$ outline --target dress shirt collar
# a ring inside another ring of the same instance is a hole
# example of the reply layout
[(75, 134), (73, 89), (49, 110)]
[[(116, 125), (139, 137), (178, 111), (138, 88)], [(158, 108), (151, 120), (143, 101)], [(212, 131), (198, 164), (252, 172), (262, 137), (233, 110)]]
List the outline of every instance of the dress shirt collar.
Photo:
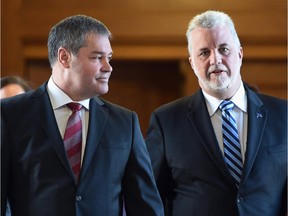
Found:
[(49, 80), (47, 85), (47, 89), (50, 99), (53, 109), (54, 110), (58, 109), (58, 108), (62, 107), (68, 103), (72, 102), (76, 102), (79, 103), (88, 110), (89, 110), (89, 103), (90, 99), (88, 99), (81, 101), (74, 101), (57, 86), (54, 82), (52, 76), (51, 76)]
[[(247, 111), (247, 99), (244, 87), (242, 82), (239, 88), (230, 100), (241, 110), (246, 113)], [(207, 106), (210, 117), (211, 116), (216, 112), (220, 104), (223, 100), (220, 100), (208, 94), (202, 90)]]

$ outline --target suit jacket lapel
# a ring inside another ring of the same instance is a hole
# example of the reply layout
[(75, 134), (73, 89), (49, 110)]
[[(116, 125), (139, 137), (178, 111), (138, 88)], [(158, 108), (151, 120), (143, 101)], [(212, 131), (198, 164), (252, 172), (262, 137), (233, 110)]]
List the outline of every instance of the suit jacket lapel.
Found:
[(247, 142), (247, 146), (245, 156), (244, 168), (243, 173), (242, 181), (244, 182), (247, 178), (251, 170), (252, 166), (254, 162), (259, 149), (263, 134), (264, 129), (266, 124), (266, 121), (268, 113), (262, 106), (262, 103), (258, 96), (255, 93), (248, 89), (246, 89), (248, 101), (248, 127)]
[(52, 145), (64, 166), (66, 170), (72, 179), (74, 179), (74, 177), (67, 158), (66, 153), (61, 135), (59, 131), (55, 117), (49, 97), (48, 92), (47, 94), (46, 87), (47, 83), (45, 83), (37, 89), (32, 97), (31, 109), (32, 111), (33, 109), (37, 119), (38, 119), (46, 134), (50, 144)]
[(105, 106), (103, 102), (97, 97), (90, 99), (89, 116), (89, 123), (86, 142), (85, 152), (83, 160), (82, 169), (81, 167), (80, 181), (81, 183), (81, 179), (85, 177), (88, 168), (92, 158), (100, 141), (101, 136), (103, 132), (104, 128), (107, 118), (108, 114), (108, 110)]
[(223, 157), (223, 155), (220, 148), (214, 131), (208, 111), (206, 105), (204, 97), (201, 91), (198, 91), (191, 101), (189, 107), (191, 108), (191, 112), (188, 113), (188, 116), (194, 129), (199, 136), (201, 143), (206, 150), (208, 154), (212, 159), (223, 175), (230, 179), (232, 184), (234, 185), (232, 178), (229, 172), (226, 167)]

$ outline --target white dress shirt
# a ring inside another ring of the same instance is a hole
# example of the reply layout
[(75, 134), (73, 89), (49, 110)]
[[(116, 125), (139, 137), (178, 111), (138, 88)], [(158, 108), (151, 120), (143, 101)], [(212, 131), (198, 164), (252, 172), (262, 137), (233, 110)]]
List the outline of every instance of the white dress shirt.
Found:
[(62, 139), (64, 138), (64, 134), (65, 132), (68, 119), (72, 112), (66, 105), (67, 103), (74, 102), (80, 103), (82, 106), (82, 108), (80, 112), (80, 115), (82, 123), (82, 142), (81, 161), (81, 165), (83, 160), (85, 150), (86, 142), (86, 137), (88, 128), (89, 116), (89, 103), (90, 99), (88, 99), (81, 101), (74, 101), (59, 88), (54, 82), (51, 76), (48, 82), (47, 87), (48, 95), (49, 95), (52, 106), (54, 113)]
[[(247, 143), (247, 127), (248, 123), (247, 110), (247, 98), (244, 87), (242, 83), (237, 91), (231, 99), (230, 99), (235, 105), (232, 111), (235, 119), (237, 123), (237, 128), (238, 130), (240, 143), (243, 162), (244, 162)], [(202, 90), (203, 93), (205, 98), (206, 103), (211, 120), (220, 148), (223, 154), (224, 154), (224, 150), (222, 130), (222, 114), (220, 108), (219, 110), (219, 106), (223, 100), (220, 100), (206, 93)]]

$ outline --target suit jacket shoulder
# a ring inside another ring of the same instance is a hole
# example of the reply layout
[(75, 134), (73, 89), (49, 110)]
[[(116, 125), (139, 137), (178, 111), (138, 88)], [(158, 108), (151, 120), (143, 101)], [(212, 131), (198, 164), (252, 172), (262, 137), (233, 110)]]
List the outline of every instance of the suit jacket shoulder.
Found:
[(156, 109), (155, 110), (155, 111), (157, 114), (162, 113), (169, 113), (170, 115), (170, 112), (182, 112), (182, 113), (191, 109), (194, 110), (199, 108), (205, 102), (204, 97), (201, 90), (200, 90), (195, 93), (195, 94), (183, 97), (175, 100), (168, 103), (164, 104)]
[(108, 109), (112, 111), (119, 112), (123, 113), (128, 114), (132, 112), (133, 112), (133, 111), (117, 104), (111, 102), (104, 99), (100, 97), (94, 97), (95, 100), (98, 104), (103, 105), (108, 108)]

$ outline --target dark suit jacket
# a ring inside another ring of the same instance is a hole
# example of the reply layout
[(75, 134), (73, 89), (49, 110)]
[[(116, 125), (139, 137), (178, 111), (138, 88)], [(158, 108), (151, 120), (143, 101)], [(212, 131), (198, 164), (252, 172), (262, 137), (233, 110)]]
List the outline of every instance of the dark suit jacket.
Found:
[(247, 92), (248, 100), (248, 128), (247, 147), (243, 174), (239, 190), (235, 185), (225, 165), (222, 152), (219, 147), (208, 112), (202, 91), (198, 91), (195, 95), (185, 97), (158, 108), (152, 115), (146, 139), (146, 143), (151, 159), (157, 185), (165, 206), (166, 215), (181, 216), (272, 216), (285, 215), (286, 207), (287, 159), (287, 101), (282, 100), (267, 96), (259, 95), (245, 87)]
[[(117, 216), (122, 214), (123, 203), (122, 196), (125, 200), (127, 215), (137, 216), (158, 215), (163, 215), (163, 209), (161, 200), (157, 190), (149, 157), (143, 137), (140, 131), (137, 115), (133, 112), (97, 98), (91, 98), (90, 103), (90, 118), (85, 152), (78, 186), (74, 183), (73, 176), (65, 152), (63, 143), (54, 115), (45, 84), (35, 91), (1, 101), (1, 170), (1, 187), (2, 207), (6, 206), (5, 202), (8, 196), (11, 207), (12, 216)], [(2, 216), (6, 208), (2, 208)]]

